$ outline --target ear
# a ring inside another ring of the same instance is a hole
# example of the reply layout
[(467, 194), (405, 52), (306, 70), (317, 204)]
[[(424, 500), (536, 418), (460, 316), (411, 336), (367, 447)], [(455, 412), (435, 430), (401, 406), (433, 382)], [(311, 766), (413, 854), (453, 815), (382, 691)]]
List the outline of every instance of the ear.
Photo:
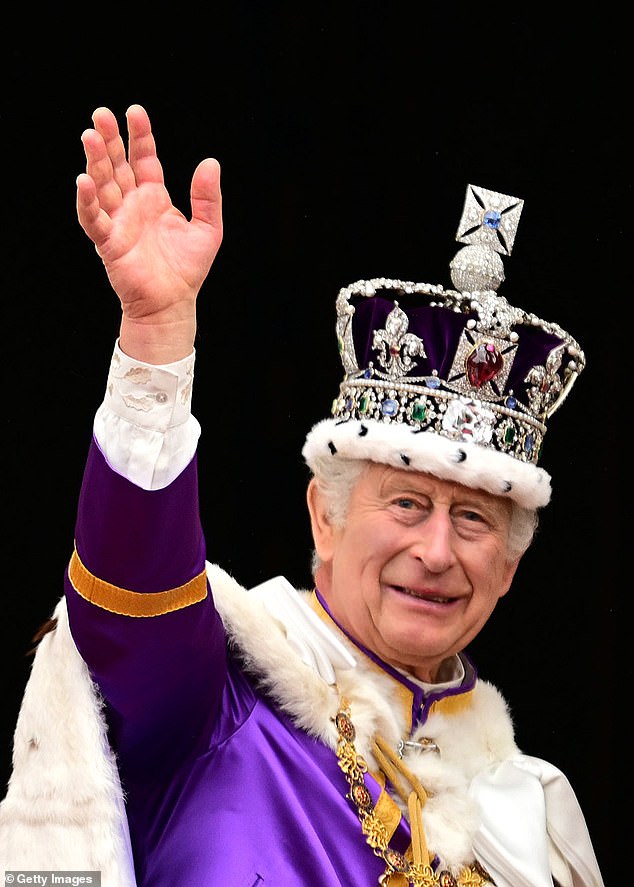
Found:
[(329, 516), (325, 498), (318, 486), (316, 480), (312, 477), (307, 489), (307, 501), (315, 550), (323, 563), (327, 563), (332, 560), (334, 549), (334, 528)]

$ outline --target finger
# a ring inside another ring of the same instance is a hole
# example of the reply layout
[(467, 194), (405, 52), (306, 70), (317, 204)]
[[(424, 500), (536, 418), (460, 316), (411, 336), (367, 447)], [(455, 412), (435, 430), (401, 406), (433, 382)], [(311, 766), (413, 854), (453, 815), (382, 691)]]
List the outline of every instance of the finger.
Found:
[(82, 228), (98, 249), (108, 237), (112, 227), (112, 222), (108, 213), (103, 210), (98, 199), (97, 189), (94, 180), (87, 174), (80, 174), (77, 178), (77, 188), (76, 203), (78, 220)]
[(122, 199), (121, 189), (114, 177), (114, 171), (103, 136), (95, 129), (87, 129), (82, 134), (81, 139), (86, 157), (86, 172), (94, 183), (97, 191), (99, 203), (104, 210), (111, 213), (121, 205)]
[(117, 183), (123, 195), (135, 187), (135, 180), (133, 172), (127, 160), (124, 142), (115, 116), (111, 110), (105, 107), (99, 107), (93, 113), (92, 117), (95, 128), (103, 138), (107, 154), (111, 162), (114, 181)]
[(149, 182), (153, 183), (164, 184), (163, 170), (160, 162), (157, 157), (156, 146), (148, 114), (140, 104), (130, 105), (126, 113), (129, 143), (128, 150), (129, 160), (137, 185)]
[(222, 199), (220, 183), (220, 166), (217, 160), (213, 158), (207, 158), (198, 165), (193, 176), (190, 192), (192, 215), (192, 221), (202, 222), (213, 227), (221, 237), (223, 224), (222, 215)]

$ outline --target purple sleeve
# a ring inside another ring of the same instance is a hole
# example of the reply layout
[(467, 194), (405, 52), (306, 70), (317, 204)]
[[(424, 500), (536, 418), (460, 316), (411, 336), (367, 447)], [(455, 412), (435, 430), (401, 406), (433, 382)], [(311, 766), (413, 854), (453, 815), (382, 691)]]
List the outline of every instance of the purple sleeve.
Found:
[(226, 675), (226, 653), (224, 631), (205, 579), (205, 543), (199, 517), (196, 458), (167, 489), (145, 491), (111, 470), (94, 440), (90, 448), (79, 499), (74, 555), (65, 577), (71, 632), (76, 644), (104, 698), (112, 744), (125, 771), (129, 766), (151, 773), (158, 763), (172, 763), (205, 740), (218, 708)]

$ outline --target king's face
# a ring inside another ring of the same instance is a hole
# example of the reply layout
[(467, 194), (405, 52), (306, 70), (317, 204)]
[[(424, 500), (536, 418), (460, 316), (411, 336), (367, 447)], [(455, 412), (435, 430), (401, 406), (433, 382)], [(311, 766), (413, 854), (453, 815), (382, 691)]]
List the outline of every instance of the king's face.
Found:
[(508, 591), (518, 562), (510, 559), (507, 548), (512, 506), (507, 500), (426, 474), (370, 463), (353, 489), (344, 526), (335, 526), (328, 518), (326, 506), (316, 484), (312, 482), (309, 498), (316, 549), (322, 564), (315, 579), (336, 621), (357, 641), (394, 666), (405, 669), (421, 679), (433, 681), (444, 658), (465, 648), (487, 621), (500, 597)]

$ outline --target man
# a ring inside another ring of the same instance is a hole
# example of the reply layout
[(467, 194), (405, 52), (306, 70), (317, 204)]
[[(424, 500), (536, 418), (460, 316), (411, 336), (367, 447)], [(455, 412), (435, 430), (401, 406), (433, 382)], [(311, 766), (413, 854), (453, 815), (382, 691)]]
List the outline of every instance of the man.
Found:
[(585, 365), (582, 350), (564, 330), (515, 308), (495, 293), (504, 276), (500, 254), (510, 254), (523, 201), (470, 185), (458, 239), (466, 243), (451, 265), (455, 289), (390, 280), (361, 281), (341, 290), (337, 302), (337, 332), (345, 376), (331, 416), (310, 430), (303, 453), (313, 474), (306, 493), (315, 547), (313, 592), (297, 592), (280, 576), (248, 592), (219, 567), (209, 563), (198, 511), (196, 452), (199, 427), (191, 412), (197, 296), (221, 244), (222, 222), (219, 164), (206, 158), (192, 176), (190, 222), (170, 204), (146, 111), (137, 105), (128, 108), (128, 156), (113, 112), (99, 107), (83, 139), (88, 171), (77, 179), (77, 218), (101, 257), (122, 309), (121, 325), (79, 497), (75, 548), (67, 570), (65, 598), (55, 610), (57, 626), (40, 645), (16, 730), (14, 775), (0, 814), (0, 855), (5, 868), (100, 869), (104, 884), (310, 887), (468, 885), (602, 885), (583, 815), (563, 774), (547, 762), (519, 753), (505, 702), (494, 687), (479, 680), (465, 650), (506, 592), (550, 494), (549, 476), (536, 464), (546, 424)]

